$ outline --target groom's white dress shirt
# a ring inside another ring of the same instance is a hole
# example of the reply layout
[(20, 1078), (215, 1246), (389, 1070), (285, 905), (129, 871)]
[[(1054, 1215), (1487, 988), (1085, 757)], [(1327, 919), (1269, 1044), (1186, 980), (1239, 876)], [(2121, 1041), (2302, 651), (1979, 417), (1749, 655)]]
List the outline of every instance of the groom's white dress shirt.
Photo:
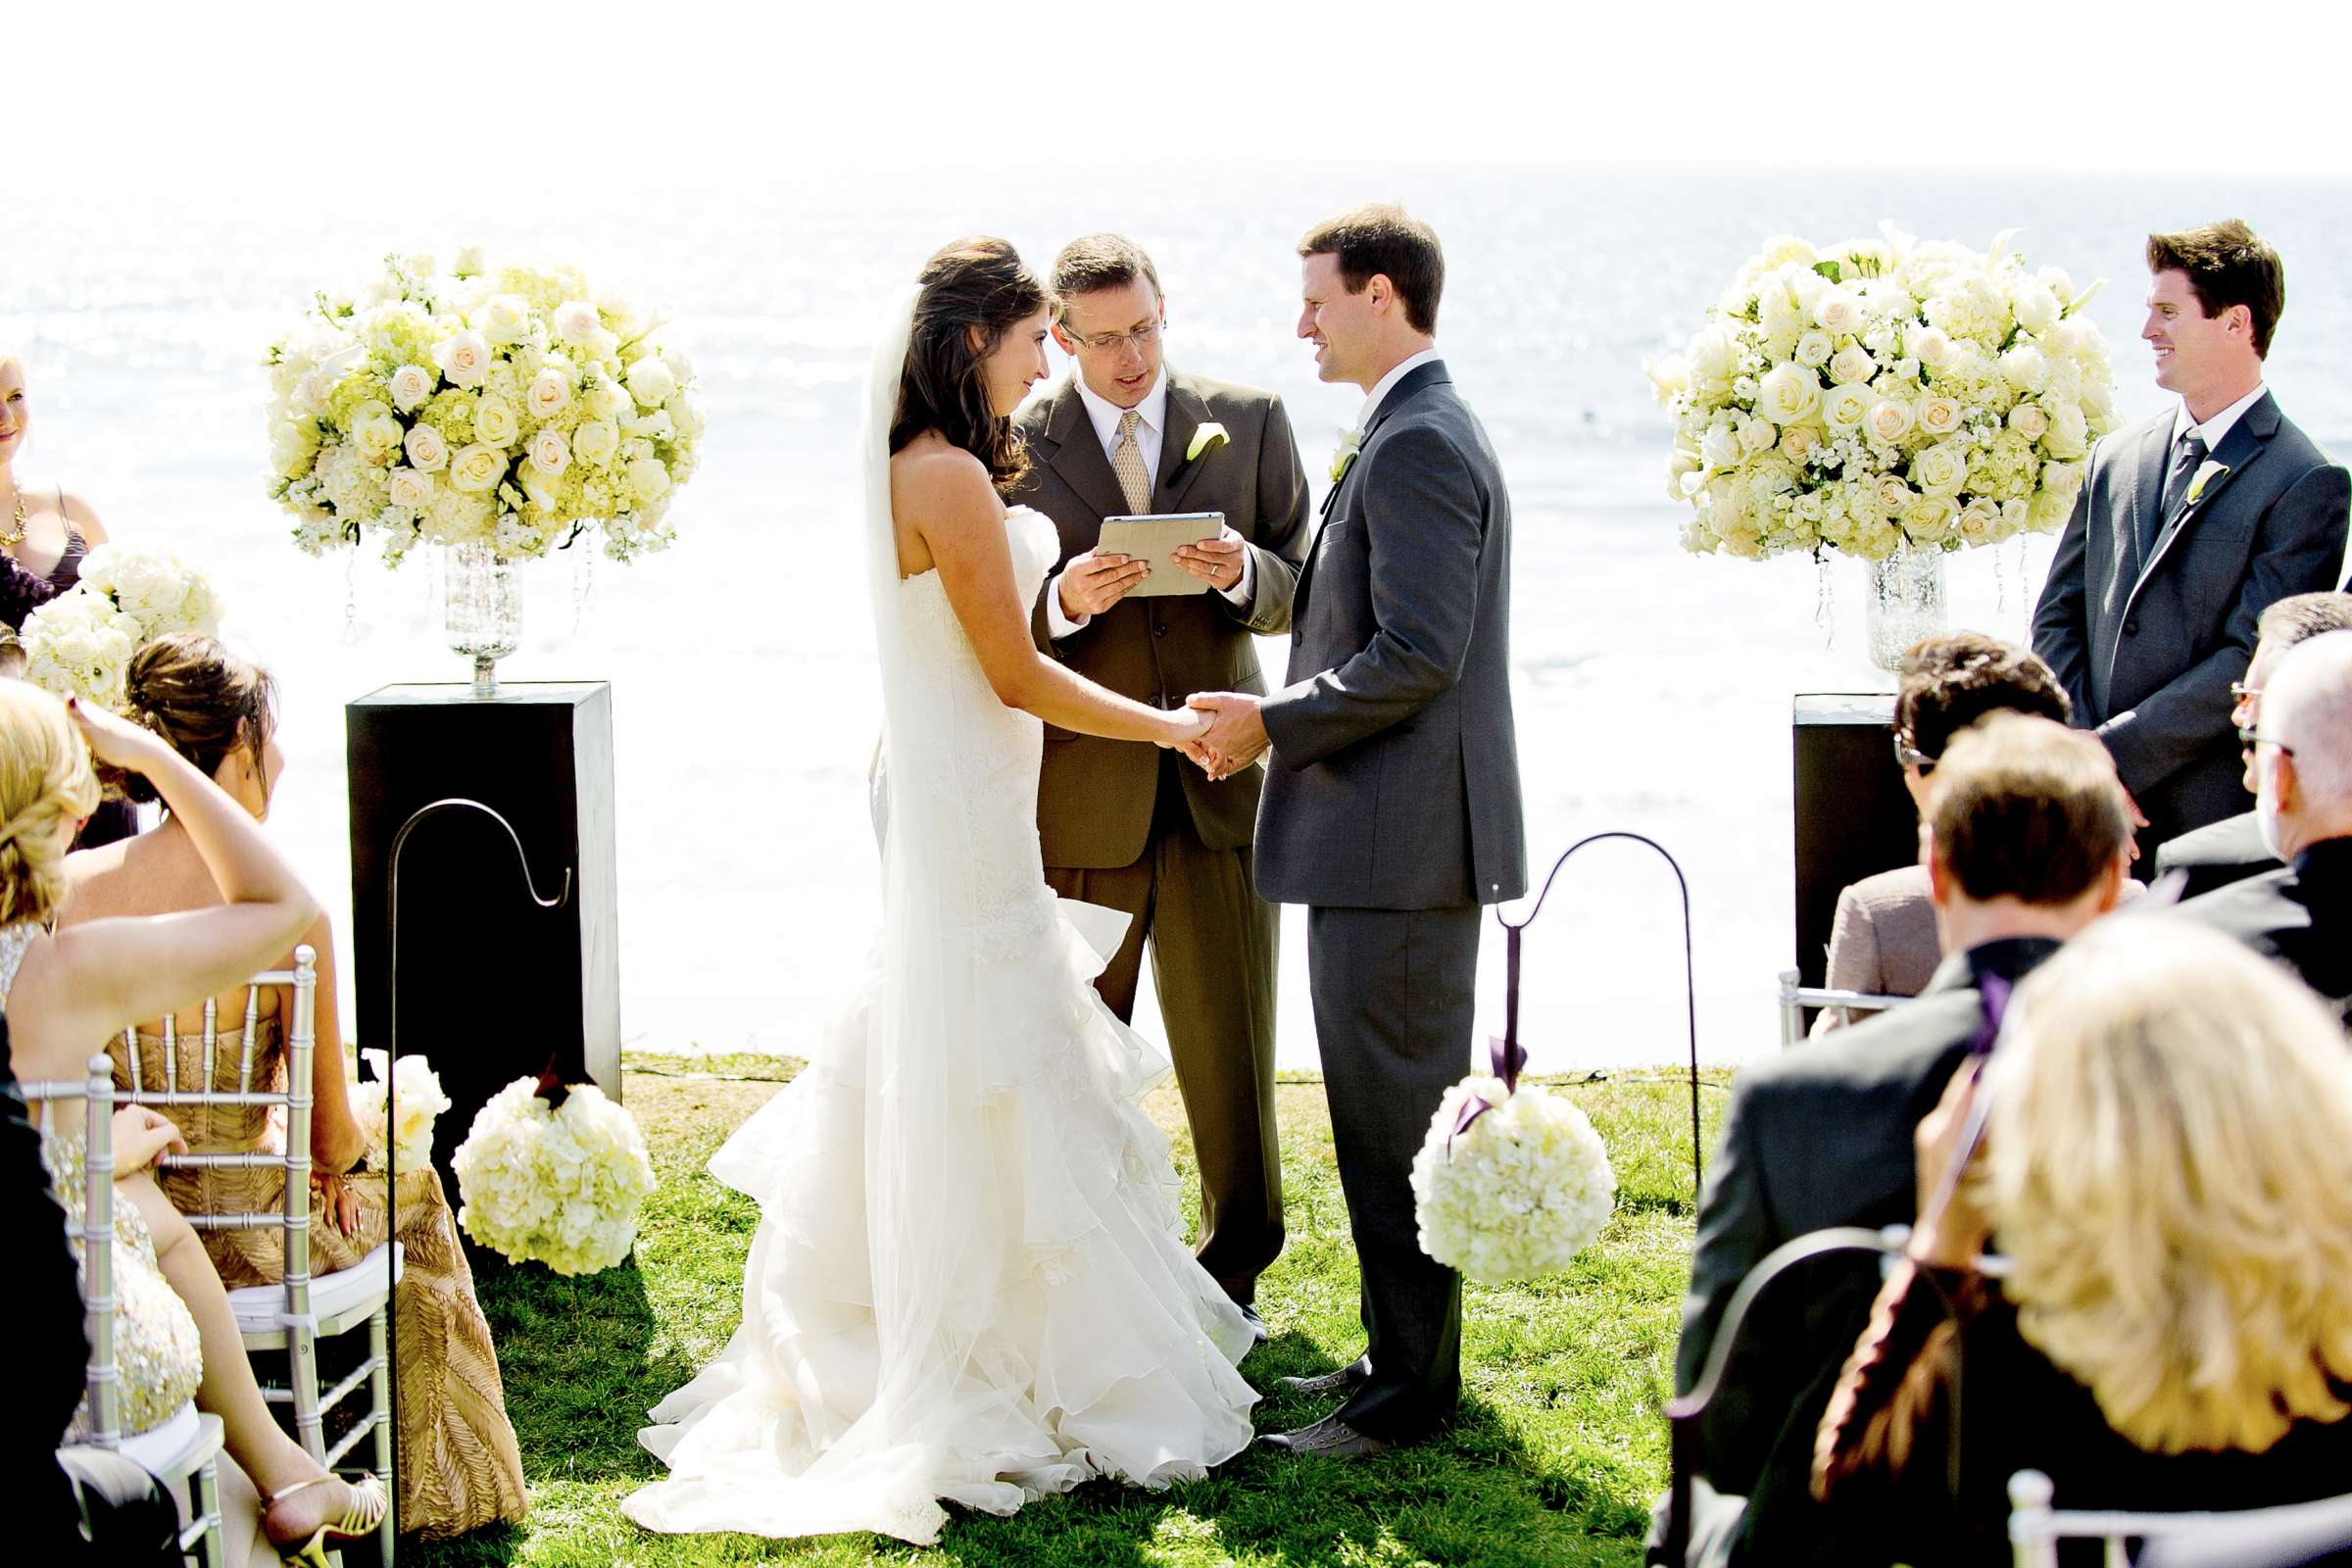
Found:
[[(1150, 390), (1133, 411), (1139, 416), (1134, 437), (1147, 473), (1157, 475), (1166, 421), (1168, 379), (1164, 367)], [(1123, 410), (1097, 394), (1075, 369), (1070, 374), (1107, 460), (1114, 463)], [(1047, 587), (1047, 618), (1049, 635), (1056, 640), (1068, 637), (1091, 622), (1092, 615), (1072, 619), (1064, 613), (1059, 593), (1060, 573), (1056, 573)], [(1253, 563), (1248, 550), (1241, 553), (1241, 576), (1233, 588), (1219, 591), (1235, 606), (1247, 608), (1251, 600)]]
[(2185, 434), (2193, 430), (2201, 437), (2209, 457), (2218, 448), (2233, 426), (2267, 393), (2267, 384), (2259, 381), (2250, 392), (2199, 424), (2189, 413), (2184, 399), (2177, 410), (2172, 442), (2177, 446)]

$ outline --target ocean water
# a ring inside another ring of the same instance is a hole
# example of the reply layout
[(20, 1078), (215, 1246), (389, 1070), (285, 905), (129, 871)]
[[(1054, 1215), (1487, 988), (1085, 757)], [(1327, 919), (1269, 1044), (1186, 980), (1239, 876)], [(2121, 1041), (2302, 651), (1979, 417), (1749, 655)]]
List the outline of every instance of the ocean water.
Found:
[[(802, 173), (735, 194), (657, 193), (640, 213), (564, 205), (363, 207), (348, 191), (309, 204), (237, 183), (175, 200), (31, 196), (9, 207), (0, 333), (30, 361), (34, 430), (20, 474), (69, 482), (121, 537), (166, 537), (208, 567), (232, 604), (228, 633), (277, 673), (290, 762), (271, 822), (330, 909), (350, 907), (341, 705), (388, 682), (463, 679), (464, 662), (442, 646), (430, 564), (300, 556), (266, 492), (261, 354), (318, 286), (366, 280), (381, 254), (485, 244), (494, 257), (565, 261), (672, 314), (670, 335), (693, 353), (710, 424), (705, 466), (678, 502), (679, 546), (628, 567), (560, 558), (527, 570), (524, 647), (500, 667), (509, 680), (606, 678), (615, 687), (624, 1032), (633, 1049), (796, 1051), (862, 958), (879, 907), (863, 796), (874, 698), (851, 459), (868, 337), (879, 304), (941, 241), (968, 231), (1003, 233), (1040, 267), (1072, 235), (1117, 228), (1152, 251), (1168, 291), (1170, 363), (1283, 394), (1315, 484), (1361, 393), (1319, 384), (1296, 336), (1298, 232), (1352, 201), (1396, 198), (1436, 224), (1447, 251), (1440, 347), (1499, 448), (1515, 505), (1513, 672), (1534, 875), (1584, 834), (1630, 828), (1670, 848), (1690, 877), (1701, 1056), (1731, 1062), (1775, 1044), (1774, 976), (1792, 962), (1788, 711), (1792, 692), (1880, 689), (1863, 653), (1860, 566), (1686, 557), (1662, 480), (1665, 435), (1640, 362), (1675, 342), (1765, 235), (1791, 231), (1825, 242), (1895, 220), (1917, 234), (1982, 244), (2010, 226), (2031, 260), (2112, 281), (2090, 309), (2110, 340), (2127, 418), (2163, 407), (2139, 330), (2143, 233), (2236, 213), (2279, 246), (2290, 287), (2269, 378), (2290, 415), (2331, 451), (2352, 454), (2352, 200), (2347, 182), (1676, 174), (1209, 167), (1122, 191), (1106, 176)], [(1529, 937), (1523, 1032), (1543, 1071), (1667, 1061), (1685, 1051), (1681, 911), (1671, 875), (1642, 849), (1611, 843), (1576, 858)], [(2038, 539), (1949, 560), (1954, 622), (2020, 638), (2050, 549)], [(1284, 926), (1280, 1060), (1314, 1067), (1301, 916)], [(1483, 958), (1481, 1034), (1500, 1027), (1502, 942), (1492, 933)]]

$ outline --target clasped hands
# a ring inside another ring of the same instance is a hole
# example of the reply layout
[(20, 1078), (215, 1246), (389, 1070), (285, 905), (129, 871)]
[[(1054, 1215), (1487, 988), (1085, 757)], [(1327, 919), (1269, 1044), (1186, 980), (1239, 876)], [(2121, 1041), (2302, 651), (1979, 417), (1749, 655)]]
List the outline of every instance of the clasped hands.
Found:
[(1195, 716), (1197, 728), (1193, 736), (1178, 743), (1178, 748), (1215, 781), (1226, 778), (1254, 762), (1271, 745), (1260, 711), (1261, 699), (1251, 694), (1235, 692), (1206, 692), (1191, 695), (1186, 709)]

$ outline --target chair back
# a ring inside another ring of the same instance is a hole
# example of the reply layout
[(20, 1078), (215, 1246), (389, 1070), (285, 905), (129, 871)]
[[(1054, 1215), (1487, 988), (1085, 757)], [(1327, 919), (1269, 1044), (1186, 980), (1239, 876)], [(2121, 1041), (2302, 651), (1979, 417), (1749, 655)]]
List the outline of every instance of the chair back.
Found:
[(122, 1438), (115, 1338), (117, 1301), (114, 1279), (114, 1158), (111, 1130), (116, 1099), (110, 1059), (102, 1054), (89, 1057), (85, 1081), (27, 1082), (18, 1086), (28, 1105), (40, 1104), (45, 1120), (75, 1100), (82, 1102), (85, 1124), (82, 1214), (67, 1218), (82, 1243), (83, 1292), (89, 1357), (86, 1377), (89, 1442), (108, 1450), (120, 1449)]

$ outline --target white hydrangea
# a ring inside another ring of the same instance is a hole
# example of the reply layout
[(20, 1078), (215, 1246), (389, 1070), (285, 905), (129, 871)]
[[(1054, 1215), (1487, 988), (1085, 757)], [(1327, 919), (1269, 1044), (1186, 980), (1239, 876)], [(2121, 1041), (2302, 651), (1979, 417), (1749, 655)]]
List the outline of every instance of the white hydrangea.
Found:
[[(1613, 1209), (1617, 1183), (1604, 1145), (1579, 1106), (1529, 1082), (1510, 1092), (1497, 1077), (1473, 1073), (1446, 1093), (1410, 1172), (1421, 1248), (1435, 1260), (1489, 1284), (1529, 1279), (1559, 1271), (1600, 1233)], [(1458, 1137), (1454, 1130), (1465, 1104), (1481, 1099), (1492, 1106)]]
[(184, 630), (212, 635), (218, 631), (222, 607), (208, 577), (166, 545), (109, 543), (92, 550), (82, 564), (77, 582), (111, 598), (118, 610), (139, 621), (143, 640)]
[(485, 1103), (453, 1159), (461, 1194), (460, 1223), (470, 1237), (514, 1261), (538, 1260), (564, 1276), (591, 1273), (618, 1264), (630, 1250), (643, 1201), (657, 1186), (644, 1138), (629, 1113), (591, 1084), (570, 1088), (561, 1108), (552, 1108), (529, 1077), (513, 1082)]
[(121, 706), (128, 662), (143, 639), (139, 621), (116, 609), (112, 599), (84, 585), (80, 585), (30, 612), (20, 630), (26, 657), (25, 679), (61, 697), (74, 697), (109, 709)]
[(453, 1104), (423, 1054), (403, 1054), (391, 1074), (392, 1103), (398, 1119), (396, 1135), (388, 1134), (386, 1119), (387, 1056), (383, 1051), (366, 1050), (359, 1053), (375, 1075), (369, 1080), (353, 1082), (350, 1092), (351, 1108), (366, 1137), (365, 1168), (378, 1172), (385, 1171), (387, 1143), (400, 1170), (419, 1169), (431, 1159), (434, 1130), (438, 1115)]

